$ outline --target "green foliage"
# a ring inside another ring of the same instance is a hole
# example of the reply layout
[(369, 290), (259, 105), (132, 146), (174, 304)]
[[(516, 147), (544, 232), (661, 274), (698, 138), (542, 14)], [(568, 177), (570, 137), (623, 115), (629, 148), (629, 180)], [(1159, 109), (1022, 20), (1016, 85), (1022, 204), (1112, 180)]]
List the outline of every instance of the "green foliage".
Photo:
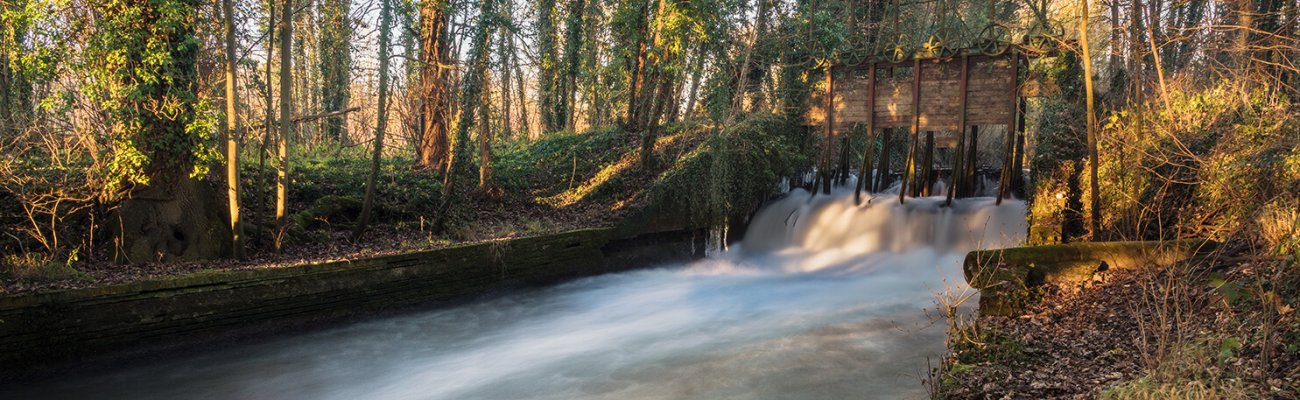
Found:
[[(298, 157), (293, 160), (288, 205), (297, 233), (310, 233), (315, 230), (334, 231), (349, 231), (359, 214), (361, 202), (364, 196), (366, 178), (369, 174), (370, 160), (360, 157)], [(389, 225), (412, 221), (432, 220), (442, 192), (442, 183), (433, 173), (412, 168), (413, 160), (399, 157), (381, 160), (379, 177), (375, 182), (375, 202), (371, 221), (378, 225)], [(271, 206), (275, 198), (275, 168), (268, 166), (259, 169), (255, 163), (243, 163), (241, 173), (247, 219), (254, 228), (248, 233), (254, 241), (270, 240), (271, 228), (274, 224)]]
[(1100, 179), (1105, 182), (1123, 182), (1119, 185), (1103, 185), (1101, 196), (1106, 215), (1103, 224), (1120, 237), (1145, 238), (1203, 236), (1221, 240), (1240, 238), (1256, 241), (1268, 248), (1282, 250), (1294, 229), (1295, 194), (1300, 190), (1300, 170), (1295, 167), (1300, 146), (1300, 116), (1294, 114), (1291, 101), (1261, 92), (1243, 94), (1231, 93), (1223, 86), (1199, 91), (1172, 91), (1167, 104), (1153, 103), (1134, 106), (1114, 112), (1102, 132), (1099, 151), (1101, 158)]
[(552, 196), (571, 188), (570, 181), (578, 184), (597, 173), (602, 167), (613, 164), (630, 152), (637, 151), (636, 144), (629, 134), (616, 127), (594, 129), (580, 133), (569, 131), (557, 131), (546, 134), (534, 141), (516, 140), (501, 143), (492, 151), (496, 155), (495, 168), (499, 182), (507, 193), (525, 193), (541, 197)]
[(199, 4), (196, 0), (155, 0), (146, 2), (122, 0), (108, 0), (91, 3), (99, 18), (94, 19), (94, 32), (86, 45), (83, 69), (89, 74), (81, 90), (102, 109), (109, 122), (108, 130), (113, 151), (107, 172), (111, 178), (107, 191), (115, 191), (121, 185), (145, 185), (154, 177), (180, 172), (198, 176), (205, 173), (209, 162), (216, 158), (211, 135), (215, 130), (217, 121), (206, 100), (196, 95), (196, 63), (201, 43), (195, 32), (198, 16), (195, 10)]
[(0, 261), (0, 281), (34, 284), (55, 281), (82, 280), (89, 279), (85, 273), (71, 266), (79, 259), (75, 250), (63, 260), (44, 254), (36, 253), (29, 253), (13, 255), (5, 255)]
[(710, 136), (706, 142), (678, 159), (675, 164), (659, 176), (649, 194), (651, 204), (668, 206), (672, 209), (689, 209), (691, 221), (703, 224), (719, 224), (738, 213), (755, 209), (776, 192), (775, 182), (807, 167), (810, 160), (801, 149), (798, 129), (785, 120), (773, 115), (755, 114)]

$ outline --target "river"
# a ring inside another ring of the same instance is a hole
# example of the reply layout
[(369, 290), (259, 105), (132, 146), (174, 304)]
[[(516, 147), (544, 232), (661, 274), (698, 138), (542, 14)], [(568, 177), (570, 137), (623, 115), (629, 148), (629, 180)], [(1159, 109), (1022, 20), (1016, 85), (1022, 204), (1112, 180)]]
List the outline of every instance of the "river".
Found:
[(943, 351), (944, 320), (935, 310), (935, 293), (967, 290), (959, 266), (966, 251), (1018, 244), (1025, 236), (1025, 204), (1015, 200), (995, 206), (992, 198), (963, 199), (943, 208), (943, 198), (918, 198), (899, 206), (896, 195), (873, 198), (869, 204), (854, 205), (852, 190), (839, 189), (831, 195), (813, 197), (799, 189), (765, 207), (752, 221), (744, 242), (699, 261), (587, 278), (550, 287), (509, 293), (455, 307), (410, 312), (325, 329), (133, 364), (111, 372), (67, 375), (0, 391), (0, 398), (69, 399), (857, 399), (925, 398), (922, 380)]

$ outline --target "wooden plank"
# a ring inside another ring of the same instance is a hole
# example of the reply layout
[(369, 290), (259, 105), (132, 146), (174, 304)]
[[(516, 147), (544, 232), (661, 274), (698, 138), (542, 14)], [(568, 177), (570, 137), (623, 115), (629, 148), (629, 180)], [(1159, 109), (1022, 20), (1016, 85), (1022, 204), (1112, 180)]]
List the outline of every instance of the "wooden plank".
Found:
[[(962, 128), (960, 108), (964, 99), (966, 106), (966, 125), (1001, 125), (1014, 116), (1014, 103), (1007, 99), (1016, 83), (1013, 79), (1013, 64), (1009, 55), (991, 56), (971, 55), (953, 59), (935, 60), (914, 60), (904, 63), (877, 63), (864, 66), (837, 66), (834, 87), (831, 91), (831, 101), (826, 102), (826, 90), (815, 90), (808, 115), (809, 123), (822, 126), (826, 120), (826, 109), (831, 110), (831, 118), (836, 126), (832, 130), (836, 135), (853, 130), (853, 126), (873, 120), (873, 126), (878, 129), (910, 128), (915, 124), (920, 129), (942, 131), (956, 131)], [(913, 96), (917, 90), (925, 96)], [(920, 68), (919, 76), (911, 71)], [(961, 87), (964, 81), (966, 87), (964, 92)], [(921, 115), (914, 115), (917, 109)]]

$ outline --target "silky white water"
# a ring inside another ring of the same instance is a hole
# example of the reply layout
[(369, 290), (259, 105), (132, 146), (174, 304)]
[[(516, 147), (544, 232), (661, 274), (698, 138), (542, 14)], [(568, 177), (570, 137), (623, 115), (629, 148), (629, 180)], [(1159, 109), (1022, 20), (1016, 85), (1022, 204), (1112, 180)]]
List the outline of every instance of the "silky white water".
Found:
[(227, 399), (877, 399), (922, 397), (927, 358), (936, 359), (943, 349), (943, 320), (934, 312), (935, 292), (966, 289), (959, 266), (965, 251), (1018, 244), (1026, 233), (1024, 203), (1012, 200), (995, 207), (991, 198), (964, 199), (944, 208), (942, 198), (910, 199), (900, 206), (896, 195), (884, 195), (855, 206), (851, 189), (840, 189), (830, 196), (814, 197), (799, 189), (765, 207), (753, 220), (742, 243), (725, 252), (697, 262), (594, 277), (449, 308), (412, 313), (165, 360), (96, 376), (68, 376), (0, 391), (0, 398)]

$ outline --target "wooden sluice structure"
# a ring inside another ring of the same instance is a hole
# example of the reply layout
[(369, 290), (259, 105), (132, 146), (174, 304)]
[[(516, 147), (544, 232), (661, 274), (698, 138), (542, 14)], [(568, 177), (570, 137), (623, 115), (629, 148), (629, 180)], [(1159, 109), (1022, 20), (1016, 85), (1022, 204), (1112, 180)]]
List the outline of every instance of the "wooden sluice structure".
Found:
[[(834, 65), (827, 69), (824, 91), (814, 91), (808, 118), (810, 124), (821, 128), (826, 136), (822, 166), (829, 170), (832, 154), (830, 149), (837, 137), (842, 144), (838, 169), (839, 182), (844, 184), (849, 166), (848, 135), (860, 126), (865, 126), (867, 136), (857, 188), (858, 199), (862, 191), (879, 192), (889, 188), (891, 157), (904, 157), (899, 202), (908, 197), (946, 195), (949, 203), (952, 199), (974, 195), (978, 178), (976, 169), (981, 126), (1006, 126), (1007, 135), (997, 193), (997, 202), (1023, 189), (1024, 115), (1024, 97), (1035, 94), (1039, 84), (1022, 79), (1029, 57), (1012, 47), (997, 55), (956, 55), (944, 58), (922, 58), (898, 62), (873, 62), (856, 65)], [(943, 148), (954, 149), (954, 161), (945, 169), (951, 171), (947, 193), (930, 193), (940, 173), (935, 164), (935, 150)], [(906, 140), (906, 154), (890, 155), (893, 140)], [(822, 190), (828, 192), (831, 181), (827, 172), (821, 183)], [(878, 156), (874, 150), (878, 141), (883, 144)]]

